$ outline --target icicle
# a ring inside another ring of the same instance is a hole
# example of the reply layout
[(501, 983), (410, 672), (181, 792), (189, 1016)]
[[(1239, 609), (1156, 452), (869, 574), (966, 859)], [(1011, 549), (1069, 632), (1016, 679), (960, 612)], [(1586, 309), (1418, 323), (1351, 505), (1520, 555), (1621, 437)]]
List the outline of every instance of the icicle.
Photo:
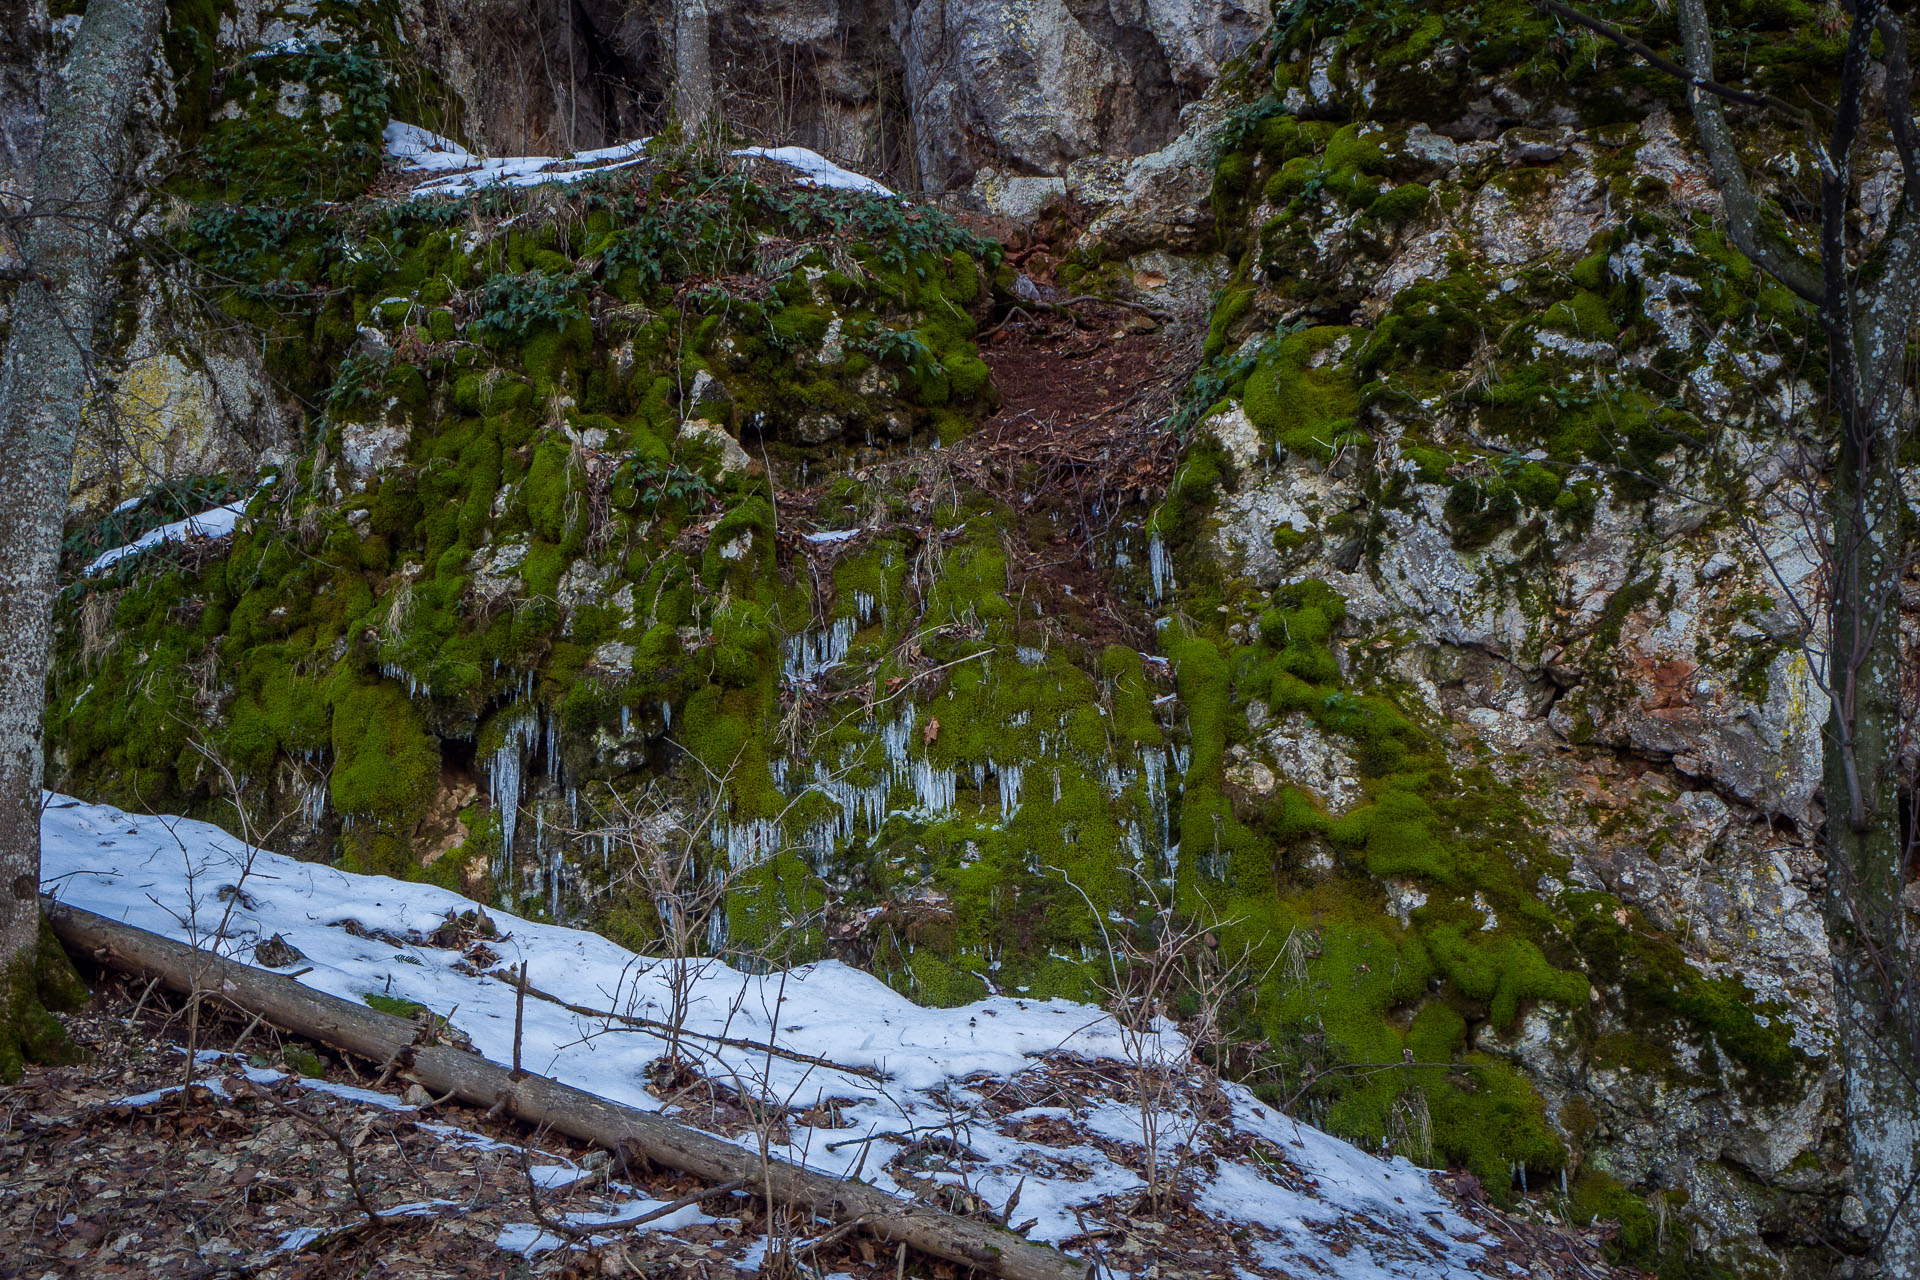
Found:
[(925, 760), (915, 760), (913, 770), (913, 782), (917, 801), (922, 808), (936, 814), (951, 810), (957, 797), (958, 779), (954, 770), (936, 766)]
[(1175, 585), (1171, 560), (1159, 533), (1155, 532), (1150, 537), (1148, 551), (1150, 582), (1150, 600), (1157, 602), (1164, 598)]
[(909, 761), (909, 746), (915, 725), (916, 709), (910, 702), (899, 718), (886, 725), (881, 732), (883, 749), (886, 756), (889, 773), (893, 778), (900, 778), (906, 773)]
[[(564, 841), (556, 841), (555, 846), (545, 854), (543, 864), (546, 871), (549, 904), (548, 919), (557, 924), (560, 920), (560, 884), (563, 860)], [(543, 843), (543, 806), (535, 809), (536, 829), (536, 859), (542, 858), (541, 847)]]
[(1167, 760), (1160, 747), (1144, 746), (1140, 750), (1141, 773), (1144, 780), (1149, 811), (1155, 822), (1160, 845), (1164, 848), (1170, 840), (1170, 810), (1167, 800), (1166, 774)]
[(328, 788), (326, 779), (322, 776), (309, 790), (303, 807), (306, 819), (310, 825), (317, 827), (323, 820), (328, 801)]
[(993, 767), (998, 786), (1003, 823), (1017, 815), (1020, 805), (1020, 795), (1023, 783), (1024, 765), (1012, 763), (995, 763)]
[(494, 752), (489, 771), (490, 800), (501, 824), (501, 863), (493, 869), (497, 880), (511, 861), (517, 825), (519, 805), (523, 781), (524, 752), (537, 738), (540, 726), (537, 716), (527, 712), (512, 721), (505, 729), (502, 745)]
[(857, 629), (856, 620), (850, 616), (834, 620), (824, 631), (810, 631), (787, 637), (783, 645), (784, 654), (783, 677), (789, 683), (811, 681), (843, 660)]
[(738, 868), (771, 855), (781, 847), (782, 834), (779, 822), (769, 819), (755, 819), (740, 823), (728, 823), (720, 829), (718, 843), (727, 853), (730, 866)]

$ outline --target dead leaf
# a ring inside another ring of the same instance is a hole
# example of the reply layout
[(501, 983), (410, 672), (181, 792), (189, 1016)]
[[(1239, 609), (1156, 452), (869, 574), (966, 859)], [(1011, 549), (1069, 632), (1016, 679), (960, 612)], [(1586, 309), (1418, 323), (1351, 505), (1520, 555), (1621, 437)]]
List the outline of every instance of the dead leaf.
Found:
[(930, 719), (923, 732), (923, 745), (930, 745), (937, 740), (940, 728), (940, 720), (936, 717)]

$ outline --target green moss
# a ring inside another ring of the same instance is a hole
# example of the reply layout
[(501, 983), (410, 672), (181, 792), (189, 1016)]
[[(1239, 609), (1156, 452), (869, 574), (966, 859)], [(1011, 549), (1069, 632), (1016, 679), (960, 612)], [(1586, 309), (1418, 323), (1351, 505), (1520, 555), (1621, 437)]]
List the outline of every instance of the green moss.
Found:
[(1322, 181), (1327, 188), (1346, 197), (1363, 208), (1375, 200), (1377, 188), (1371, 179), (1386, 172), (1390, 166), (1390, 158), (1381, 144), (1385, 133), (1377, 126), (1369, 127), (1358, 122), (1342, 126), (1329, 138), (1321, 158)]
[(359, 194), (375, 176), (383, 154), (381, 138), (389, 107), (387, 63), (374, 45), (326, 42), (264, 53), (245, 59), (225, 83), (223, 109), (211, 115), (197, 159), (201, 168), (229, 199), (248, 202), (284, 198), (337, 199)]
[(1384, 192), (1367, 206), (1367, 215), (1385, 224), (1397, 226), (1421, 215), (1427, 208), (1431, 195), (1428, 187), (1419, 183), (1408, 183)]
[(1101, 670), (1110, 686), (1114, 733), (1124, 741), (1138, 745), (1158, 747), (1162, 741), (1162, 734), (1142, 672), (1140, 655), (1123, 645), (1108, 645), (1102, 653)]
[(278, 753), (311, 753), (328, 746), (329, 737), (326, 700), (321, 682), (295, 673), (286, 647), (263, 644), (247, 651), (237, 662), (238, 671), (224, 744), (230, 763), (246, 772), (258, 775), (266, 774)]
[(1583, 339), (1612, 341), (1619, 335), (1620, 327), (1614, 320), (1606, 299), (1593, 292), (1582, 290), (1570, 298), (1557, 303), (1548, 310), (1542, 320), (1543, 326), (1565, 330)]
[(1238, 215), (1253, 187), (1256, 173), (1256, 157), (1248, 152), (1230, 151), (1220, 156), (1214, 168), (1210, 196), (1216, 227), (1226, 230), (1236, 228), (1239, 220)]
[(291, 1044), (283, 1047), (280, 1053), (281, 1062), (306, 1078), (321, 1078), (325, 1075), (326, 1064), (318, 1055), (300, 1045)]
[(1631, 579), (1609, 597), (1594, 625), (1589, 644), (1589, 652), (1609, 653), (1617, 646), (1623, 626), (1633, 612), (1651, 600), (1659, 582), (1658, 573), (1651, 573), (1636, 579)]
[(1488, 482), (1462, 477), (1450, 486), (1444, 509), (1453, 545), (1460, 550), (1469, 551), (1482, 549), (1513, 525), (1521, 509), (1520, 497), (1512, 487), (1499, 480)]
[(1453, 455), (1442, 450), (1419, 445), (1407, 445), (1402, 448), (1403, 456), (1414, 463), (1416, 476), (1423, 483), (1435, 484), (1444, 482), (1456, 461)]
[(1569, 274), (1573, 282), (1581, 289), (1596, 294), (1606, 286), (1609, 274), (1609, 260), (1612, 250), (1611, 245), (1606, 245), (1581, 260), (1574, 267)]
[(411, 1018), (426, 1011), (426, 1006), (418, 1002), (381, 993), (367, 992), (362, 995), (363, 1002), (377, 1011), (398, 1017)]
[(1484, 926), (1457, 920), (1427, 928), (1425, 936), (1437, 966), (1464, 994), (1486, 1005), (1491, 1023), (1502, 1029), (1510, 1029), (1517, 1019), (1522, 1002), (1545, 999), (1576, 1009), (1585, 1004), (1589, 988), (1586, 978), (1577, 973), (1555, 969), (1534, 944), (1522, 938), (1498, 934), (1482, 937), (1473, 933)]
[(1208, 333), (1203, 349), (1203, 357), (1210, 360), (1222, 354), (1225, 349), (1230, 334), (1251, 309), (1255, 290), (1243, 286), (1227, 290), (1215, 305), (1210, 318)]
[(794, 305), (785, 307), (774, 313), (771, 323), (772, 332), (781, 343), (790, 347), (817, 346), (829, 329), (830, 317), (826, 311), (812, 305)]
[(1432, 828), (1438, 820), (1429, 806), (1410, 786), (1404, 784), (1388, 789), (1379, 799), (1335, 823), (1330, 833), (1336, 844), (1363, 852), (1367, 871), (1377, 879), (1414, 874), (1443, 884), (1453, 879), (1455, 867), (1451, 849), (1435, 838)]
[(1608, 894), (1578, 894), (1571, 903), (1576, 941), (1596, 980), (1621, 990), (1621, 1009), (1644, 1035), (1670, 1034), (1676, 1029), (1731, 1060), (1752, 1087), (1775, 1087), (1795, 1079), (1805, 1061), (1793, 1044), (1791, 1024), (1775, 1010), (1770, 1014), (1739, 981), (1731, 978), (1709, 979), (1688, 963), (1676, 945)]
[(392, 683), (337, 676), (331, 691), (334, 764), (329, 780), (330, 800), (339, 812), (363, 820), (364, 838), (356, 838), (350, 848), (350, 861), (359, 863), (358, 869), (397, 873), (412, 863), (404, 843), (434, 795), (439, 780), (440, 750), (419, 709)]
[(1668, 1222), (1668, 1214), (1652, 1206), (1665, 1199), (1664, 1210), (1684, 1203), (1684, 1192), (1659, 1192), (1643, 1200), (1601, 1170), (1588, 1168), (1573, 1182), (1562, 1213), (1571, 1226), (1582, 1227), (1610, 1221), (1618, 1230), (1603, 1245), (1604, 1256), (1613, 1264), (1654, 1268), (1663, 1276), (1688, 1275), (1697, 1269), (1688, 1234), (1680, 1222)]
[(945, 366), (953, 398), (962, 402), (974, 400), (988, 387), (991, 372), (985, 362), (973, 356), (961, 354), (950, 357)]
[(1007, 586), (1005, 555), (986, 531), (982, 529), (975, 538), (954, 548), (943, 565), (939, 578), (927, 600), (926, 616), (933, 623), (997, 622), (1011, 618), (1012, 609), (1005, 597)]
[(976, 975), (959, 971), (927, 949), (914, 951), (908, 962), (915, 994), (926, 1004), (936, 1007), (952, 1007), (983, 999), (987, 994), (986, 986)]
[(1291, 452), (1326, 460), (1355, 437), (1354, 420), (1360, 405), (1352, 373), (1339, 359), (1326, 359), (1317, 368), (1311, 363), (1316, 356), (1324, 357), (1350, 331), (1330, 325), (1289, 334), (1263, 354), (1247, 380), (1244, 403), (1247, 414), (1267, 439), (1280, 443)]
[(571, 449), (567, 441), (558, 437), (549, 437), (536, 446), (519, 494), (530, 527), (548, 542), (557, 545), (566, 543), (571, 526), (579, 519), (582, 505), (578, 500), (570, 501), (574, 488), (575, 471)]
[(978, 300), (980, 291), (979, 268), (973, 256), (963, 250), (957, 250), (949, 257), (949, 275), (945, 293), (954, 302), (964, 307), (972, 307)]
[(36, 943), (0, 966), (0, 1082), (18, 1082), (27, 1063), (58, 1065), (79, 1061), (80, 1054), (53, 1013), (79, 1009), (90, 995), (46, 921), (40, 921)]

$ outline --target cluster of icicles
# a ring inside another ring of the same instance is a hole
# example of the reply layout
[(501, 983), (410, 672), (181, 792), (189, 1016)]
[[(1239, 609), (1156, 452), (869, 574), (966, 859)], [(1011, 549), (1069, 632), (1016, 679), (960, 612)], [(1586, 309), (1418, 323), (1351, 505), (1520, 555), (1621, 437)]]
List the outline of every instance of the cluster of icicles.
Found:
[[(1028, 800), (1029, 773), (1041, 772), (1042, 802), (1061, 800), (1060, 770), (1025, 759), (990, 759), (954, 766), (935, 763), (920, 746), (925, 733), (919, 708), (905, 701), (886, 720), (871, 712), (862, 724), (863, 743), (879, 743), (878, 759), (861, 742), (845, 746), (837, 759), (816, 757), (806, 766), (779, 758), (770, 764), (776, 788), (792, 799), (812, 790), (832, 801), (833, 812), (793, 840), (775, 818), (722, 819), (711, 832), (714, 846), (735, 869), (766, 861), (789, 847), (805, 854), (821, 870), (848, 840), (876, 835), (895, 815), (921, 822), (938, 821), (954, 809), (964, 784), (979, 793), (992, 781), (1002, 825), (1014, 819)], [(492, 812), (498, 815), (500, 840), (490, 867), (496, 884), (508, 884), (522, 838), (522, 801), (532, 783), (563, 781), (558, 722), (536, 707), (531, 672), (525, 674), (500, 740), (485, 761)], [(1108, 762), (1100, 777), (1109, 798), (1118, 802), (1139, 786), (1146, 802), (1145, 821), (1124, 820), (1121, 838), (1128, 854), (1141, 863), (1156, 855), (1176, 863), (1180, 853), (1170, 830), (1168, 774), (1178, 779), (1186, 764), (1184, 747), (1141, 747), (1134, 762)], [(784, 640), (781, 677), (788, 686), (814, 684), (845, 661), (858, 631), (885, 611), (872, 594), (853, 592), (849, 612)], [(563, 882), (573, 874), (566, 864), (567, 840), (548, 839), (541, 804), (530, 805), (533, 865), (538, 866), (551, 918), (560, 918)], [(1156, 533), (1147, 545), (1150, 595), (1157, 600), (1173, 589), (1171, 560)], [(324, 778), (308, 799), (309, 820), (318, 821), (327, 803)], [(409, 673), (395, 667), (384, 674), (406, 684), (412, 697), (424, 686)], [(725, 945), (725, 911), (715, 913), (710, 945)], [(1041, 757), (1058, 753), (1058, 734), (1040, 733)], [(632, 732), (632, 710), (621, 706), (621, 734)], [(528, 777), (529, 760), (543, 764), (542, 777)], [(577, 809), (577, 788), (567, 786), (568, 802)], [(613, 841), (600, 840), (603, 864)], [(1020, 651), (1024, 661), (1041, 660), (1041, 655)], [(671, 726), (671, 708), (662, 704), (662, 716)]]

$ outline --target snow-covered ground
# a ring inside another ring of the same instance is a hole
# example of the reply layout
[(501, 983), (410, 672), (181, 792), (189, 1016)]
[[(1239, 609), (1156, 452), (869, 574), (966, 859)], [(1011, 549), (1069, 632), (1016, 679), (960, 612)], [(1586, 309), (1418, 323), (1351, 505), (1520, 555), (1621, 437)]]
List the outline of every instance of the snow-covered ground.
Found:
[[(383, 132), (387, 154), (404, 171), (437, 175), (413, 187), (413, 195), (466, 195), (487, 187), (518, 187), (576, 182), (590, 175), (610, 172), (644, 162), (650, 137), (569, 155), (480, 158), (453, 141), (406, 122), (390, 121)], [(845, 169), (805, 147), (747, 147), (730, 153), (736, 157), (764, 159), (792, 170), (799, 185), (891, 196), (895, 193), (874, 179)]]
[[(1072, 1002), (993, 998), (958, 1009), (920, 1009), (867, 974), (831, 961), (759, 976), (711, 962), (695, 976), (686, 1027), (706, 1079), (769, 1102), (788, 1119), (780, 1155), (904, 1195), (929, 1182), (958, 1184), (989, 1205), (1003, 1207), (1019, 1188), (1016, 1221), (1033, 1219), (1032, 1239), (1081, 1245), (1091, 1224), (1142, 1188), (1142, 1117), (1120, 1089), (1051, 1090), (1046, 1105), (1006, 1105), (1009, 1095), (1042, 1093), (1045, 1076), (1088, 1064), (1087, 1079), (1128, 1080), (1126, 1047), (1115, 1023), (1099, 1010)], [(667, 1107), (649, 1088), (648, 1068), (667, 1047), (660, 1035), (620, 1019), (666, 1019), (672, 962), (639, 957), (596, 935), (490, 911), (498, 938), (431, 934), (476, 903), (437, 887), (349, 873), (252, 849), (210, 824), (146, 816), (50, 794), (43, 816), (43, 889), (61, 900), (252, 963), (256, 944), (278, 935), (305, 958), (282, 968), (310, 987), (354, 1001), (375, 993), (418, 1002), (446, 1018), (490, 1059), (511, 1060), (515, 990), (496, 975), (526, 963), (530, 987), (548, 996), (527, 1000), (522, 1057), (525, 1067), (638, 1108)], [(1268, 1108), (1230, 1083), (1203, 1124), (1199, 1089), (1175, 1087), (1160, 1133), (1201, 1138), (1183, 1176), (1197, 1206), (1218, 1221), (1239, 1225), (1244, 1276), (1320, 1275), (1346, 1280), (1449, 1280), (1514, 1274), (1487, 1254), (1488, 1240), (1408, 1161), (1379, 1159)], [(1185, 1047), (1169, 1028), (1155, 1046), (1169, 1064), (1184, 1061)], [(1174, 1138), (1164, 1138), (1163, 1167), (1172, 1168)]]

